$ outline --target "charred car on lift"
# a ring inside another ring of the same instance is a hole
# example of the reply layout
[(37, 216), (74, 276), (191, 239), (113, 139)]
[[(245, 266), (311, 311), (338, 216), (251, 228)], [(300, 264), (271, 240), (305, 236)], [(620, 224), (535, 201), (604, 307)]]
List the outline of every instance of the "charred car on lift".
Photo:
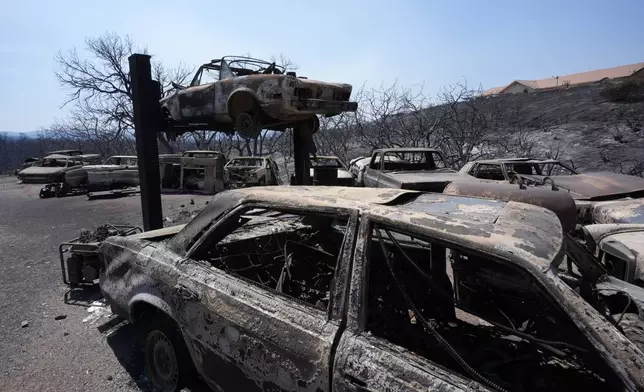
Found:
[(288, 128), (306, 127), (314, 133), (319, 129), (319, 120), (317, 115), (334, 116), (344, 112), (357, 110), (357, 102), (349, 102), (352, 86), (348, 84), (322, 82), (296, 76), (295, 72), (287, 72), (284, 67), (276, 63), (247, 57), (233, 56), (226, 56), (203, 65), (199, 68), (188, 87), (173, 84), (176, 90), (173, 94), (161, 99), (160, 103), (166, 120), (176, 129), (183, 126), (192, 129), (216, 129), (226, 131), (236, 131), (241, 136), (247, 139), (257, 138), (262, 129), (282, 131)]
[[(613, 280), (575, 248), (568, 248), (557, 215), (545, 209), (528, 204), (398, 190), (337, 187), (256, 187), (219, 193), (189, 224), (104, 240), (97, 251), (104, 265), (99, 277), (101, 289), (113, 310), (144, 330), (143, 352), (149, 381), (167, 391), (178, 390), (196, 372), (217, 390), (354, 391), (359, 390), (542, 391), (635, 391), (644, 389), (644, 353), (626, 336), (613, 316), (635, 309), (635, 302), (618, 301)], [(565, 259), (584, 273), (566, 273)]]

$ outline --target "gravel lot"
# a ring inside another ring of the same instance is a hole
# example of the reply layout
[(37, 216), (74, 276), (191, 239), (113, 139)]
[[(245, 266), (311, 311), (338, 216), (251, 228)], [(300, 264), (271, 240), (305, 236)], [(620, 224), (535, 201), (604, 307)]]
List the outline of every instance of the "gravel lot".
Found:
[[(100, 292), (71, 291), (62, 283), (58, 253), (60, 243), (78, 236), (81, 228), (92, 229), (105, 223), (142, 225), (139, 195), (115, 199), (89, 201), (85, 196), (44, 199), (38, 197), (40, 185), (19, 184), (15, 177), (2, 176), (0, 183), (0, 391), (150, 391), (140, 362), (132, 357), (136, 341), (128, 323), (106, 330), (102, 330), (110, 315), (108, 310), (93, 301), (100, 300)], [(172, 225), (182, 217), (184, 221), (203, 208), (211, 195), (163, 195), (164, 216), (173, 219), (165, 225)]]

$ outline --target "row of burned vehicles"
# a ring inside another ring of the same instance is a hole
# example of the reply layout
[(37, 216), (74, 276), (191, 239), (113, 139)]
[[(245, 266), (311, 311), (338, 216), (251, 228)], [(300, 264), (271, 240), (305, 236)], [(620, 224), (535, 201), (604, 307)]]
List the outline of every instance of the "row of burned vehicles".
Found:
[[(514, 159), (473, 162), (459, 172), (442, 167), (440, 153), (429, 149), (380, 150), (361, 165), (349, 164), (348, 172), (361, 167), (363, 187), (325, 186), (265, 186), (226, 190), (218, 194), (190, 223), (146, 232), (114, 226), (102, 242), (70, 244), (92, 250), (84, 259), (72, 251), (67, 267), (81, 283), (86, 270), (95, 270), (104, 296), (114, 312), (140, 327), (142, 355), (149, 381), (162, 390), (177, 391), (199, 376), (215, 390), (368, 391), (410, 390), (489, 391), (644, 391), (644, 289), (628, 273), (638, 269), (637, 255), (599, 246), (605, 255), (599, 258), (588, 241), (605, 219), (616, 219), (609, 226), (624, 225), (620, 219), (639, 217), (637, 210), (613, 209), (638, 203), (639, 190), (620, 191), (620, 176), (579, 173), (554, 160)], [(602, 195), (588, 190), (609, 181), (615, 185)], [(581, 237), (574, 228), (585, 230), (591, 237)], [(409, 155), (424, 157), (418, 162)]]
[[(25, 162), (25, 167), (16, 174), (23, 183), (40, 183), (47, 184), (41, 189), (40, 198), (62, 196), (85, 193), (127, 189), (137, 187), (139, 183), (137, 156), (115, 155), (102, 162), (100, 156), (95, 154), (83, 154), (78, 150), (65, 150), (50, 153), (40, 159), (35, 159)], [(226, 162), (226, 158), (221, 152), (206, 150), (198, 150), (175, 154), (163, 154), (159, 156), (159, 161), (162, 189), (200, 190), (206, 193), (214, 194), (228, 188), (263, 185), (277, 185), (281, 183), (278, 166), (271, 157), (236, 157)]]
[(439, 151), (425, 148), (408, 149), (400, 148), (378, 150), (370, 157), (356, 158), (350, 162), (349, 170), (355, 177), (357, 186), (409, 189), (525, 202), (542, 206), (555, 211), (561, 219), (565, 229), (575, 234), (599, 259), (612, 275), (644, 288), (644, 178), (606, 171), (581, 173), (557, 159), (509, 158), (471, 161), (458, 171), (449, 169)]

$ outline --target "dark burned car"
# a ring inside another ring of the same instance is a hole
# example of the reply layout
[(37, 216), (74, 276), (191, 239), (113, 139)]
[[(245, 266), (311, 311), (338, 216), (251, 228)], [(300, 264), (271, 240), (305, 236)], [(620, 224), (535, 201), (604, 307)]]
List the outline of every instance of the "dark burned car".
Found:
[(237, 188), (251, 186), (257, 186), (278, 185), (280, 182), (278, 166), (270, 156), (239, 156), (231, 159), (226, 164), (224, 168), (226, 177), (226, 186), (230, 188)]
[(310, 176), (313, 180), (313, 183), (323, 182), (320, 173), (327, 172), (331, 174), (336, 173), (333, 178), (329, 179), (331, 184), (324, 183), (323, 185), (354, 186), (355, 183), (354, 178), (343, 161), (338, 156), (331, 156), (313, 155), (309, 157), (310, 163)]
[(396, 188), (437, 192), (441, 192), (447, 185), (453, 181), (472, 178), (449, 168), (438, 150), (430, 148), (390, 148), (375, 150), (372, 154), (371, 160), (368, 165), (362, 165), (363, 175), (359, 175), (365, 187), (373, 187)]
[(612, 316), (625, 308), (593, 308), (577, 291), (577, 284), (597, 297), (590, 279), (560, 278), (565, 251), (561, 225), (553, 212), (528, 204), (395, 190), (336, 187), (258, 187), (221, 192), (187, 225), (105, 240), (98, 250), (105, 264), (100, 276), (101, 289), (113, 310), (145, 330), (144, 356), (150, 381), (164, 390), (178, 390), (195, 369), (215, 390), (269, 391), (473, 391), (636, 391), (644, 389), (644, 353), (621, 332)]
[(357, 110), (357, 103), (349, 101), (353, 86), (347, 84), (322, 82), (296, 76), (295, 72), (286, 72), (284, 67), (276, 63), (246, 57), (226, 56), (201, 66), (188, 87), (174, 85), (177, 90), (174, 94), (161, 99), (160, 103), (166, 120), (176, 127), (184, 126), (191, 129), (201, 128), (228, 131), (236, 130), (239, 135), (248, 139), (256, 138), (263, 129), (282, 131), (288, 128), (308, 127), (314, 134), (319, 128), (319, 120), (317, 115), (334, 116), (344, 112)]
[(506, 159), (482, 160), (468, 163), (459, 171), (481, 179), (500, 181), (520, 182), (529, 185), (547, 185), (555, 189), (560, 188), (569, 191), (576, 201), (580, 222), (585, 223), (590, 223), (595, 203), (602, 201), (630, 198), (639, 198), (644, 197), (644, 178), (605, 171), (600, 172), (580, 173), (557, 160), (547, 159), (519, 158), (508, 158)]

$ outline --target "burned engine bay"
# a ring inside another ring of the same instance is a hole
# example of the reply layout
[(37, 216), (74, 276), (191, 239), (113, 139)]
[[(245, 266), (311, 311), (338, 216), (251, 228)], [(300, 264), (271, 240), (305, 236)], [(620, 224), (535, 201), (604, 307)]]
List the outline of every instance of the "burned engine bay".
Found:
[[(427, 243), (386, 230), (375, 229), (369, 259), (368, 329), (373, 335), (384, 338), (420, 355), (433, 362), (499, 391), (553, 391), (576, 390), (596, 391), (619, 390), (620, 381), (578, 329), (567, 314), (550, 299), (526, 273), (510, 265), (486, 259), (478, 255), (464, 254)], [(445, 253), (449, 253), (452, 267), (450, 282)]]

